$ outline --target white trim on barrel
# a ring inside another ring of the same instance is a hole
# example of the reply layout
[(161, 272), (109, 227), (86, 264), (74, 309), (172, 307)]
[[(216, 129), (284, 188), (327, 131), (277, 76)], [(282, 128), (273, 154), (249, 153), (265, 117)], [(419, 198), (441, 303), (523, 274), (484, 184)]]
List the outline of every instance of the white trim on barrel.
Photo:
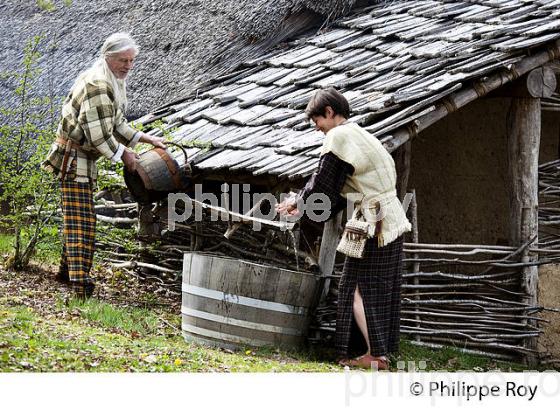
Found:
[(299, 329), (271, 325), (248, 321), (227, 317), (193, 309), (182, 306), (181, 311), (185, 315), (224, 324), (252, 329), (262, 331), (297, 336), (302, 336), (302, 332)]
[(301, 315), (307, 315), (307, 308), (301, 307), (258, 299), (226, 293), (216, 290), (204, 288), (184, 283), (182, 283), (182, 291), (194, 295), (241, 305), (285, 313)]
[(247, 338), (210, 330), (202, 328), (188, 324), (183, 322), (182, 327), (184, 335), (187, 332), (191, 334), (187, 336), (195, 337), (199, 336), (211, 338), (216, 339), (220, 341), (227, 341), (239, 344), (243, 344), (251, 346), (260, 346), (271, 345), (272, 343), (254, 339), (252, 338)]

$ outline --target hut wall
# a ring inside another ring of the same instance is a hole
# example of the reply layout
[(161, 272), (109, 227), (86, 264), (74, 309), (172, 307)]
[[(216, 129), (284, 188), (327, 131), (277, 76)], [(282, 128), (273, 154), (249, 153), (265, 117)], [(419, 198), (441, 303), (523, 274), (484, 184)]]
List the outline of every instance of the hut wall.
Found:
[[(423, 132), (413, 141), (409, 190), (415, 188), (417, 193), (420, 242), (445, 243), (465, 243), (508, 244), (508, 234), (507, 157), (506, 116), (510, 103), (508, 98), (489, 98), (476, 101), (449, 116)], [(543, 117), (540, 162), (549, 161), (558, 157), (559, 122), (556, 113), (544, 112)]]
[[(539, 303), (550, 308), (560, 309), (560, 265), (546, 265), (539, 268), (539, 293), (538, 295)], [(543, 334), (539, 337), (538, 344), (538, 350), (550, 356), (552, 360), (560, 361), (560, 322), (558, 319), (558, 313), (554, 312), (541, 312), (538, 317), (551, 321), (542, 325)]]

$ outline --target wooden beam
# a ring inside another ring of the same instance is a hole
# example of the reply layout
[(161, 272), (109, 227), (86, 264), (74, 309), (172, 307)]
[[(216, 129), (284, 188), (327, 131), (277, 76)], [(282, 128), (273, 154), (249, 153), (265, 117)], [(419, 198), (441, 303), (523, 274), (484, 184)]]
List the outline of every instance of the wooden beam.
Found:
[(505, 85), (505, 86), (498, 89), (488, 95), (489, 98), (501, 97), (536, 98), (547, 98), (552, 96), (557, 87), (557, 78), (555, 73), (551, 67), (547, 65), (532, 70), (528, 73), (517, 80)]
[[(538, 236), (538, 164), (541, 129), (541, 108), (540, 99), (532, 98), (513, 98), (507, 118), (508, 154), (508, 162), (510, 181), (510, 245), (519, 246)], [(522, 268), (522, 286), (526, 295), (524, 302), (531, 306), (537, 306), (538, 302), (537, 297), (538, 270), (536, 266)], [(528, 338), (525, 342), (525, 348), (536, 349), (536, 338)], [(529, 251), (527, 248), (522, 255), (522, 262), (532, 261), (538, 257), (529, 255)], [(534, 355), (528, 355), (525, 360), (530, 364), (534, 364), (537, 360)], [(537, 237), (535, 243), (539, 242)]]
[(330, 278), (324, 276), (332, 275), (334, 268), (336, 253), (336, 248), (337, 248), (340, 236), (340, 229), (342, 218), (342, 211), (337, 216), (326, 222), (324, 226), (320, 249), (318, 262), (322, 276), (325, 277), (324, 281), (324, 285), (319, 298), (319, 306), (324, 304), (330, 288)]

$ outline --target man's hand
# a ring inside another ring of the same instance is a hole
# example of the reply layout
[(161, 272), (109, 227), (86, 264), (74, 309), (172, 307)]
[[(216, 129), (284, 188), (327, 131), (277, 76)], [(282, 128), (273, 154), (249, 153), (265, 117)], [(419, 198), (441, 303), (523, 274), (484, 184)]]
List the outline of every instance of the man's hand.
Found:
[(128, 171), (132, 172), (132, 173), (136, 171), (137, 164), (137, 160), (141, 157), (133, 151), (127, 148), (126, 147), (122, 155), (122, 160), (124, 164)]
[(166, 149), (166, 147), (164, 143), (165, 142), (164, 138), (152, 136), (142, 132), (139, 142), (147, 143), (152, 145), (155, 147), (159, 148)]

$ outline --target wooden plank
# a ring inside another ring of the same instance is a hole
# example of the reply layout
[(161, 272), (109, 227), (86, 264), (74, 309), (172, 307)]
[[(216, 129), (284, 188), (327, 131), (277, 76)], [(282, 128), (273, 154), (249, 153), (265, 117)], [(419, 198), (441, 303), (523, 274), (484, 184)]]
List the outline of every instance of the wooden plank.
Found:
[(235, 129), (234, 127), (230, 126), (225, 126), (217, 124), (216, 128), (204, 134), (202, 134), (197, 137), (197, 141), (205, 143), (211, 143), (215, 140), (225, 135)]
[[(243, 109), (235, 114), (228, 118), (228, 123), (232, 123), (244, 126), (256, 119), (258, 119), (264, 116), (268, 113), (273, 110), (273, 108), (265, 105), (257, 105), (252, 107)], [(253, 124), (256, 125), (263, 125), (261, 124)]]
[(305, 157), (293, 156), (283, 156), (285, 157), (281, 160), (273, 163), (261, 168), (253, 173), (253, 175), (258, 175), (267, 174), (277, 175), (289, 169), (293, 169), (295, 167), (305, 162), (309, 159)]
[(324, 284), (319, 301), (319, 305), (324, 305), (330, 286), (330, 280), (327, 276), (332, 275), (336, 256), (336, 249), (338, 245), (340, 237), (340, 229), (342, 218), (342, 212), (339, 212), (337, 216), (328, 221), (325, 222), (322, 237), (318, 263), (321, 270), (321, 274), (325, 279)]
[(240, 94), (236, 97), (240, 104), (243, 104), (243, 106), (247, 106), (248, 103), (254, 101), (260, 101), (263, 95), (266, 95), (277, 88), (277, 87), (273, 85), (267, 86), (260, 86), (254, 83), (254, 87), (244, 93)]
[(274, 150), (271, 148), (267, 148), (257, 147), (259, 148), (252, 152), (250, 156), (246, 156), (245, 159), (239, 162), (235, 165), (230, 166), (229, 169), (233, 171), (246, 170), (248, 166), (250, 166), (262, 160), (262, 158), (267, 157), (273, 154)]
[(239, 80), (238, 83), (242, 84), (251, 83), (256, 83), (260, 85), (269, 85), (267, 84), (259, 84), (260, 81), (269, 77), (276, 75), (287, 69), (279, 67), (266, 67), (262, 66), (260, 70), (251, 75)]
[(377, 52), (368, 50), (360, 49), (355, 49), (349, 52), (341, 53), (328, 61), (324, 66), (324, 67), (334, 71), (340, 71), (357, 67), (358, 66), (362, 66), (370, 62), (374, 59), (378, 60), (381, 55)]
[(308, 160), (299, 166), (293, 168), (279, 175), (280, 178), (289, 178), (293, 176), (293, 180), (301, 175), (306, 175), (310, 172), (312, 173), (318, 166), (319, 158), (310, 157)]
[(210, 99), (203, 99), (205, 100), (193, 101), (188, 102), (190, 103), (186, 103), (180, 104), (183, 106), (188, 104), (186, 107), (179, 111), (167, 116), (163, 118), (163, 121), (170, 123), (179, 120), (184, 120), (184, 118), (188, 118), (194, 114), (212, 105), (213, 101)]
[(307, 121), (307, 117), (305, 113), (303, 112), (302, 112), (293, 117), (272, 125), (273, 128), (278, 129), (283, 129), (290, 128), (297, 124), (301, 123), (303, 121)]
[(222, 104), (234, 101), (240, 96), (258, 87), (258, 85), (253, 83), (246, 84), (235, 84), (229, 89), (225, 91), (213, 96), (215, 101)]
[(253, 132), (257, 130), (248, 129), (245, 127), (235, 127), (231, 132), (224, 135), (212, 141), (212, 144), (216, 146), (222, 146), (226, 147), (232, 142), (240, 140), (244, 138), (248, 135), (248, 132)]
[(191, 202), (196, 206), (216, 212), (220, 217), (221, 220), (232, 220), (245, 223), (259, 223), (268, 227), (285, 231), (286, 230), (292, 230), (295, 224), (293, 222), (279, 221), (271, 221), (266, 219), (258, 218), (251, 216), (247, 216), (243, 214), (225, 209), (225, 208), (204, 203), (191, 198)]
[(337, 46), (332, 44), (337, 41), (342, 39), (353, 38), (362, 34), (361, 30), (347, 29), (338, 29), (334, 29), (326, 33), (319, 35), (307, 40), (307, 43), (319, 47), (326, 47), (330, 44), (332, 45), (330, 48)]
[(284, 87), (288, 85), (293, 83), (296, 80), (300, 78), (308, 72), (308, 69), (307, 69), (299, 68), (301, 69), (296, 69), (292, 71), (287, 75), (286, 76), (275, 81), (273, 84), (279, 87)]
[(273, 130), (270, 129), (270, 127), (261, 127), (261, 130), (256, 130), (243, 138), (228, 144), (228, 147), (232, 148), (243, 149), (249, 149), (260, 145), (260, 141), (262, 140), (266, 141), (267, 137)]
[(240, 101), (239, 105), (244, 108), (260, 104), (265, 104), (281, 96), (288, 94), (297, 90), (297, 87), (293, 85), (289, 85), (284, 87), (273, 87), (269, 91), (256, 95), (251, 99), (247, 99)]
[(299, 61), (305, 60), (312, 57), (325, 51), (323, 48), (316, 47), (311, 45), (301, 46), (297, 48), (290, 50), (279, 56), (275, 58), (268, 61), (268, 64), (272, 66), (278, 66), (291, 67)]
[(315, 53), (307, 58), (298, 61), (294, 63), (294, 67), (301, 68), (305, 68), (315, 66), (328, 61), (336, 57), (338, 53), (328, 50), (324, 49), (319, 53)]
[(247, 122), (247, 126), (258, 126), (262, 125), (278, 123), (286, 119), (295, 117), (300, 111), (295, 110), (287, 108), (279, 108), (273, 109), (272, 107), (268, 107), (269, 109), (268, 111), (261, 115), (252, 119), (251, 121)]
[(296, 162), (294, 157), (289, 155), (285, 155), (281, 153), (275, 153), (270, 159), (270, 161), (263, 162), (262, 164), (258, 164), (259, 166), (253, 171), (253, 175), (258, 175), (266, 173), (270, 170), (282, 167), (286, 164), (290, 163), (292, 164)]
[(277, 107), (287, 107), (291, 103), (295, 101), (299, 98), (304, 98), (312, 95), (315, 90), (310, 88), (304, 88), (298, 89), (290, 93), (279, 97), (271, 101), (270, 101), (269, 105)]
[(214, 106), (201, 112), (202, 118), (217, 123), (222, 120), (229, 117), (232, 114), (241, 110), (237, 102), (232, 102), (226, 105)]

